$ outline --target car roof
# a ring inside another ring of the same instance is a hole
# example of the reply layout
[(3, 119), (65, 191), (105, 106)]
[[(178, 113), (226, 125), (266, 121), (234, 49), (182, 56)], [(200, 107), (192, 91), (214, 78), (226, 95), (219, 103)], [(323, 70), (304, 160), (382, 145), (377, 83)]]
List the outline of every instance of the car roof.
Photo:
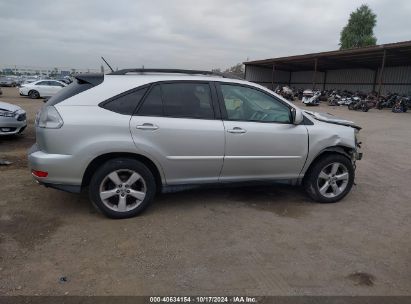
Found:
[(126, 75), (112, 75), (108, 74), (104, 75), (104, 81), (100, 84), (79, 94), (73, 96), (59, 103), (58, 106), (79, 105), (85, 106), (86, 105), (96, 105), (105, 100), (125, 92), (150, 83), (169, 81), (187, 81), (222, 82), (243, 84), (255, 87), (275, 95), (284, 100), (283, 98), (265, 87), (245, 80), (212, 75), (193, 75), (174, 73), (136, 73), (134, 74), (130, 73)]

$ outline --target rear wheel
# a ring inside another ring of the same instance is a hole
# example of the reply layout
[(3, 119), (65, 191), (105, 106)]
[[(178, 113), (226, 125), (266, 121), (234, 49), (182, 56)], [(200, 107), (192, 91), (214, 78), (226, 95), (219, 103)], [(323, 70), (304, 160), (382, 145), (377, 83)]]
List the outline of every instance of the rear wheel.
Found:
[(89, 190), (89, 195), (91, 199), (95, 204), (106, 216), (117, 219), (133, 217), (142, 212), (152, 201), (156, 192), (156, 185), (154, 177), (150, 170), (146, 166), (140, 162), (132, 159), (124, 158), (119, 158), (110, 160), (97, 170), (90, 181)]
[(338, 201), (345, 197), (351, 189), (354, 181), (354, 169), (351, 160), (344, 156), (339, 154), (329, 154), (317, 160), (306, 174), (304, 181), (304, 187), (308, 195), (314, 200), (320, 203), (333, 203)]
[(28, 96), (32, 99), (38, 99), (40, 96), (39, 92), (35, 90), (31, 90), (28, 94)]

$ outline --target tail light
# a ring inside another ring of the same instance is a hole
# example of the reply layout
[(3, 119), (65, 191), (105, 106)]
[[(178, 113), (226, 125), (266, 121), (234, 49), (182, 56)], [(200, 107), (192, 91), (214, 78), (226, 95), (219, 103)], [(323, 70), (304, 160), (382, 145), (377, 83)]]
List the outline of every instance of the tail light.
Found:
[(54, 106), (44, 106), (37, 115), (36, 117), (36, 121), (35, 122), (38, 127), (43, 128), (57, 129), (62, 127), (63, 125), (63, 121), (60, 115), (57, 110)]

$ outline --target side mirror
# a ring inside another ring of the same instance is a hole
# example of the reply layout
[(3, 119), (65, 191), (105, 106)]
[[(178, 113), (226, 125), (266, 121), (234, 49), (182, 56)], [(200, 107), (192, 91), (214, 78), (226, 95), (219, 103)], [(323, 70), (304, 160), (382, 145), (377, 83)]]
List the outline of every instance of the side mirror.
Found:
[(292, 123), (296, 125), (300, 124), (303, 120), (303, 115), (302, 111), (298, 108), (293, 108), (291, 109)]

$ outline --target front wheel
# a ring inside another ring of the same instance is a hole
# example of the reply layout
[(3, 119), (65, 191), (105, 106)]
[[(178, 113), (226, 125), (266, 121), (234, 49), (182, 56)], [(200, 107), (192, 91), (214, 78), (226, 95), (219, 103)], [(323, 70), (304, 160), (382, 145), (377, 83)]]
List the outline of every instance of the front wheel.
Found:
[(142, 163), (133, 159), (125, 158), (118, 158), (107, 161), (103, 166), (98, 169), (91, 179), (89, 187), (89, 194), (90, 198), (95, 204), (106, 216), (117, 219), (133, 217), (142, 212), (152, 201), (156, 192), (156, 185), (154, 177), (151, 171)]
[(346, 156), (338, 154), (331, 154), (323, 157), (316, 161), (306, 174), (304, 178), (304, 187), (308, 195), (315, 201), (322, 203), (333, 203), (339, 201), (348, 194), (352, 187), (354, 180), (354, 169), (351, 160), (346, 157)]

